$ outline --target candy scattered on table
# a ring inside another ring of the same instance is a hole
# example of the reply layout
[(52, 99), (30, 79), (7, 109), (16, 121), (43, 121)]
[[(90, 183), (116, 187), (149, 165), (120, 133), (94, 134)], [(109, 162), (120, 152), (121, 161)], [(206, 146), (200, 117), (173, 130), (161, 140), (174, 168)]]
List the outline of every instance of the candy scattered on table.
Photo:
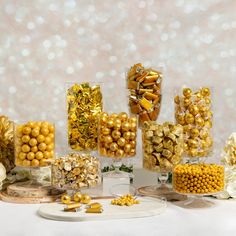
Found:
[(136, 199), (135, 198), (134, 196), (130, 194), (125, 194), (127, 195), (124, 195), (118, 198), (112, 200), (111, 203), (112, 205), (125, 206), (131, 206), (135, 204), (140, 204), (140, 201)]
[(100, 155), (108, 157), (114, 157), (118, 159), (120, 158), (129, 157), (135, 156), (136, 152), (136, 148), (137, 126), (137, 119), (134, 117), (128, 117), (127, 113), (123, 112), (116, 114), (114, 113), (109, 116), (106, 112), (102, 112), (100, 117), (99, 124), (99, 129), (98, 148)]
[(98, 135), (97, 131), (98, 127), (98, 120), (99, 116), (102, 111), (102, 95), (99, 84), (92, 86), (88, 83), (84, 83), (79, 85), (75, 84), (67, 90), (67, 100), (68, 122), (68, 141), (71, 148), (75, 150), (93, 150), (97, 149), (97, 139)]
[(52, 185), (57, 188), (62, 189), (79, 189), (85, 187), (91, 187), (95, 186), (100, 183), (100, 163), (98, 159), (88, 154), (82, 154), (72, 153), (67, 155), (60, 157), (52, 162)]
[(176, 191), (180, 193), (203, 194), (209, 194), (218, 192), (224, 190), (224, 167), (219, 165), (213, 164), (179, 164), (174, 168), (173, 175), (173, 187)]
[(211, 108), (211, 93), (209, 88), (202, 88), (194, 92), (189, 88), (184, 88), (181, 95), (175, 97), (175, 115), (177, 123), (183, 125), (184, 135), (184, 149), (187, 156), (192, 157), (203, 157), (207, 156), (211, 153), (213, 144), (213, 138), (211, 134), (212, 123), (212, 119), (213, 115)]
[(97, 202), (89, 204), (86, 210), (86, 213), (102, 213), (103, 211), (103, 209), (101, 204)]
[(35, 167), (44, 166), (50, 165), (52, 160), (54, 157), (54, 125), (45, 121), (41, 122), (31, 121), (27, 123), (22, 125), (16, 125), (15, 146), (15, 152), (16, 158), (15, 162), (17, 166), (24, 166), (26, 167), (31, 166)]
[(142, 64), (138, 63), (131, 67), (127, 75), (127, 86), (130, 92), (129, 100), (129, 104), (131, 112), (135, 114), (139, 115), (139, 122), (141, 125), (145, 121), (155, 121), (159, 115), (161, 102), (161, 94), (162, 72), (154, 70), (150, 68), (144, 68)]
[(182, 160), (183, 148), (183, 130), (181, 125), (175, 125), (169, 122), (166, 122), (162, 124), (158, 124), (152, 121), (144, 123), (142, 132), (143, 150), (143, 165), (146, 169), (159, 172), (168, 172), (172, 170), (172, 168)]

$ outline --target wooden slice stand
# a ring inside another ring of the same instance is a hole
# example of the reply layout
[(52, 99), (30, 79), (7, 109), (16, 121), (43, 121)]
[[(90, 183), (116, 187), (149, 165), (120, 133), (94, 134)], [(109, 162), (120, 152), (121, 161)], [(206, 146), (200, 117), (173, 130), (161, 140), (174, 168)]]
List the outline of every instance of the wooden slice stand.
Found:
[(50, 184), (46, 183), (41, 183), (33, 181), (28, 181), (26, 182), (20, 182), (9, 185), (5, 191), (1, 192), (0, 193), (0, 199), (3, 201), (14, 203), (32, 203), (30, 204), (46, 203), (55, 202), (64, 192), (65, 191), (58, 190), (51, 186)]

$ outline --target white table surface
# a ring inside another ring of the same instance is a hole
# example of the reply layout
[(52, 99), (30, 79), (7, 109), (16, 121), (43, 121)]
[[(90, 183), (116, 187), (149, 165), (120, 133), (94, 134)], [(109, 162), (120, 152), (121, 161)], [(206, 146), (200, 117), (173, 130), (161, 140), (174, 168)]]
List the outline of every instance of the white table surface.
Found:
[(137, 236), (139, 235), (158, 236), (162, 235), (181, 236), (206, 236), (236, 235), (236, 201), (226, 200), (212, 200), (216, 203), (213, 207), (202, 209), (186, 209), (169, 203), (165, 212), (154, 217), (116, 220), (82, 222), (62, 222), (44, 219), (37, 215), (37, 211), (40, 205), (22, 204), (16, 204), (0, 202), (0, 236), (49, 236), (62, 236), (66, 235), (70, 236), (95, 235), (109, 236), (124, 235), (130, 236), (133, 235)]

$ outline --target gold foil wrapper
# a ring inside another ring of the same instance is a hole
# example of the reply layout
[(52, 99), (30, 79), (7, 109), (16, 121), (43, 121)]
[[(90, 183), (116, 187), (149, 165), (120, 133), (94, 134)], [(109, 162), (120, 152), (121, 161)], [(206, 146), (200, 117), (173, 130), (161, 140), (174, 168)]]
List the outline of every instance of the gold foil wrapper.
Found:
[(134, 157), (136, 153), (136, 149), (137, 127), (137, 119), (134, 117), (130, 117), (124, 112), (117, 114), (114, 113), (110, 115), (106, 114), (108, 113), (102, 112), (99, 121), (99, 129), (98, 148), (99, 154), (103, 156), (108, 157), (119, 159), (129, 157)]
[(100, 163), (98, 159), (88, 154), (82, 154), (72, 153), (65, 156), (60, 157), (53, 162), (52, 167), (52, 185), (57, 188), (62, 189), (79, 189), (84, 188), (93, 187), (100, 183)]
[(213, 164), (180, 164), (175, 167), (173, 173), (173, 186), (174, 190), (180, 193), (191, 194), (210, 194), (218, 192), (224, 190), (224, 167), (219, 165)]
[(172, 168), (182, 160), (183, 148), (183, 129), (181, 125), (175, 125), (171, 123), (166, 122), (161, 125), (151, 121), (144, 123), (142, 131), (143, 153), (143, 165), (146, 169), (158, 172), (168, 172), (172, 171)]
[(46, 121), (30, 121), (26, 123), (19, 125), (15, 125), (15, 162), (16, 166), (31, 167), (37, 167), (46, 166), (50, 165), (53, 158), (54, 158), (55, 138), (55, 131), (54, 124), (50, 123)]
[(14, 160), (14, 123), (7, 118), (9, 117), (4, 116), (0, 116), (0, 161), (4, 166), (6, 169), (7, 173), (12, 169), (15, 167)]
[(68, 122), (68, 140), (69, 144), (72, 149), (80, 151), (85, 150), (97, 150), (97, 139), (98, 135), (97, 131), (98, 127), (98, 120), (99, 116), (102, 111), (102, 94), (99, 85), (92, 86), (88, 83), (83, 83), (81, 84), (75, 84), (67, 90), (67, 100)]
[(129, 98), (129, 102), (130, 110), (133, 114), (137, 114), (139, 118), (139, 123), (142, 125), (146, 121), (155, 121), (159, 115), (161, 102), (161, 85), (163, 77), (161, 72), (154, 70), (151, 68), (144, 68), (142, 64), (138, 63), (131, 67), (127, 75), (127, 86), (130, 92)]
[(184, 88), (181, 95), (175, 96), (175, 113), (176, 123), (182, 125), (184, 130), (184, 147), (185, 155), (189, 157), (204, 157), (209, 156), (212, 151), (213, 143), (213, 137), (211, 133), (212, 127), (212, 122), (213, 114), (211, 104), (211, 92), (209, 88), (201, 88), (197, 90), (193, 91), (189, 88)]

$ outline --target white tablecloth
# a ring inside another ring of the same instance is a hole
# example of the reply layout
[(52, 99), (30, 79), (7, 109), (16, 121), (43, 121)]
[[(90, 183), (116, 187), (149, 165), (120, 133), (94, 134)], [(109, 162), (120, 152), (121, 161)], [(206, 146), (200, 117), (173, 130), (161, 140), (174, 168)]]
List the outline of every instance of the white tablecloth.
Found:
[(37, 210), (40, 205), (25, 205), (0, 202), (0, 236), (64, 236), (64, 235), (73, 236), (91, 235), (96, 236), (101, 235), (103, 236), (110, 235), (114, 236), (119, 235), (136, 236), (140, 235), (157, 236), (165, 235), (172, 236), (212, 236), (219, 236), (236, 235), (236, 201), (226, 200), (212, 200), (216, 203), (213, 207), (201, 209), (186, 209), (169, 203), (165, 212), (154, 217), (116, 220), (81, 222), (63, 222), (44, 219), (37, 215)]

